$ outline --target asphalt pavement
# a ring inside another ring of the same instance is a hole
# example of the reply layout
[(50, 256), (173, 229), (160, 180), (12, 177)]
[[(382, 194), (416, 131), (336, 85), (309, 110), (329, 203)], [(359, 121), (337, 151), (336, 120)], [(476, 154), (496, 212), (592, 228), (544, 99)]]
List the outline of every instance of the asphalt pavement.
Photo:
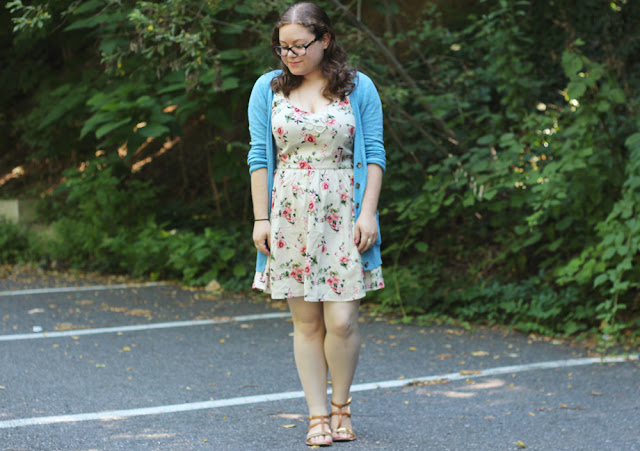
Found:
[[(306, 427), (306, 409), (294, 363), (292, 348), (292, 325), (285, 303), (223, 294), (216, 295), (171, 284), (78, 275), (8, 271), (0, 282), (0, 450), (303, 450)], [(366, 450), (640, 450), (640, 366), (637, 349), (604, 358), (583, 344), (485, 328), (467, 330), (445, 325), (422, 327), (401, 324), (375, 314), (365, 304), (361, 314), (362, 351), (354, 383), (352, 411), (357, 441), (334, 444), (332, 449), (353, 451)]]

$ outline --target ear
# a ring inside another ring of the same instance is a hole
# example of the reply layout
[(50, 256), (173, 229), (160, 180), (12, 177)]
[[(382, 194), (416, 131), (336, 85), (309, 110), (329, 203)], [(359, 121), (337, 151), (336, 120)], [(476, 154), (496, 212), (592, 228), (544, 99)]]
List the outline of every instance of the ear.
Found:
[(326, 50), (329, 45), (331, 41), (331, 36), (329, 33), (325, 33), (322, 38), (321, 41), (323, 44), (324, 49)]

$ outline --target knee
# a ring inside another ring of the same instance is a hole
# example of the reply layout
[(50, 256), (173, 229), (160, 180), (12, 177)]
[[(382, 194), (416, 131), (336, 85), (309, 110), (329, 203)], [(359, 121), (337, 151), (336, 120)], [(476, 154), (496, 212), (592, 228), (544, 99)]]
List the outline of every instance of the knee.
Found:
[(357, 319), (347, 318), (339, 318), (327, 323), (326, 327), (327, 329), (327, 333), (339, 338), (343, 339), (347, 339), (359, 333)]
[(294, 320), (294, 331), (298, 334), (302, 335), (305, 339), (323, 338), (325, 334), (325, 327), (322, 318), (310, 317), (312, 318), (301, 318)]

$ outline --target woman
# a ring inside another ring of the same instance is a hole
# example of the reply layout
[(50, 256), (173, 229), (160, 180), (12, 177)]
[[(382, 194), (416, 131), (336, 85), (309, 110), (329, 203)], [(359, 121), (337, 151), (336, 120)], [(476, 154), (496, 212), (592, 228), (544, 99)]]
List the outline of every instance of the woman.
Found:
[[(359, 301), (367, 291), (384, 287), (381, 270), (379, 226), (376, 213), (385, 161), (382, 133), (382, 111), (379, 96), (371, 80), (347, 66), (345, 50), (337, 43), (330, 19), (321, 8), (309, 1), (290, 6), (277, 22), (272, 35), (273, 53), (281, 62), (281, 69), (265, 74), (257, 80), (248, 103), (251, 149), (248, 157), (255, 219), (253, 238), (258, 254), (254, 287), (270, 294), (273, 299), (287, 299), (294, 323), (294, 352), (296, 364), (308, 406), (310, 423), (305, 444), (327, 446), (336, 441), (350, 441), (356, 438), (351, 421), (349, 392), (358, 360), (360, 345), (358, 322)], [(330, 413), (327, 407), (327, 368), (331, 374), (332, 392)]]

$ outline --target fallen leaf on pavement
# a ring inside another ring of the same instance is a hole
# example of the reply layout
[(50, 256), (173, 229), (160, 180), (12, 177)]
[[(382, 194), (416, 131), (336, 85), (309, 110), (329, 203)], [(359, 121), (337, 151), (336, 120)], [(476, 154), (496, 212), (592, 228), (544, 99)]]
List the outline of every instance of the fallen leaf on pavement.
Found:
[(458, 335), (458, 336), (463, 334), (464, 333), (463, 331), (459, 331), (450, 329), (444, 330), (446, 331), (444, 332), (448, 334)]
[(479, 357), (482, 356), (488, 356), (489, 354), (489, 352), (483, 351), (475, 351), (470, 354), (473, 356)]
[(462, 370), (464, 371), (460, 371), (460, 375), (473, 375), (480, 374), (483, 372), (480, 370)]
[(448, 379), (444, 378), (442, 379), (435, 380), (429, 381), (423, 381), (417, 380), (411, 381), (405, 384), (407, 386), (416, 386), (418, 387), (432, 385), (436, 385), (445, 384), (450, 382)]

